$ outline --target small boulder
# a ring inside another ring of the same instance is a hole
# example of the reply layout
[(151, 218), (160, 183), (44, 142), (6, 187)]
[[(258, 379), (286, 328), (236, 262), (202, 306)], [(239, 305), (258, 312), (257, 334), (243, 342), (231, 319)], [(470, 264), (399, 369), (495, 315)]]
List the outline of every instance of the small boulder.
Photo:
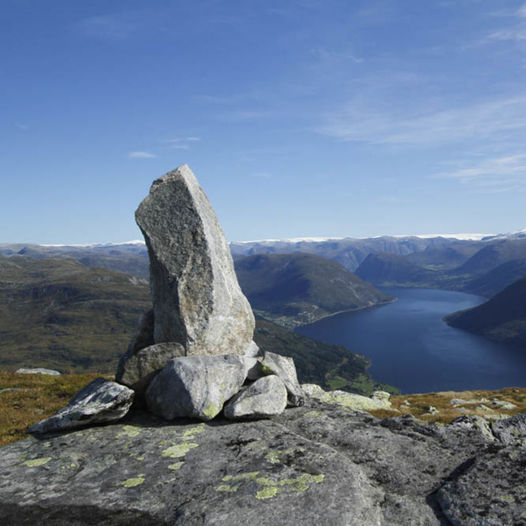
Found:
[(270, 352), (265, 352), (260, 364), (261, 375), (277, 375), (284, 383), (287, 389), (288, 395), (288, 401), (289, 405), (297, 407), (303, 405), (305, 401), (305, 395), (298, 381), (295, 365), (292, 358), (283, 356)]
[(52, 416), (35, 424), (28, 429), (28, 433), (41, 433), (54, 432), (83, 427), (88, 425), (105, 423), (117, 421), (125, 416), (133, 403), (134, 391), (125, 386), (103, 378), (97, 378), (85, 387), (62, 409)]
[(245, 380), (249, 369), (255, 365), (256, 359), (237, 355), (207, 356), (197, 355), (172, 359), (155, 377), (150, 384), (146, 392), (146, 402), (149, 410), (155, 414), (169, 420), (180, 417), (191, 417), (206, 421), (210, 420), (220, 413), (223, 408), (224, 403), (239, 391)]
[(40, 374), (45, 375), (58, 376), (61, 374), (59, 371), (43, 368), (21, 368), (15, 371), (16, 374)]
[(367, 411), (392, 408), (391, 403), (388, 397), (382, 395), (376, 398), (355, 394), (340, 390), (328, 391), (323, 390), (321, 387), (314, 384), (303, 384), (302, 388), (307, 391), (310, 397), (328, 403), (337, 404), (351, 410), (360, 411)]
[(283, 381), (278, 376), (270, 375), (259, 379), (236, 395), (224, 408), (224, 413), (225, 417), (230, 419), (247, 418), (258, 418), (281, 414), (285, 409), (287, 405), (287, 390)]
[(116, 379), (117, 382), (127, 386), (134, 390), (137, 396), (143, 396), (149, 384), (154, 377), (171, 359), (185, 355), (185, 350), (182, 345), (174, 342), (151, 345), (133, 353), (131, 348), (120, 358)]

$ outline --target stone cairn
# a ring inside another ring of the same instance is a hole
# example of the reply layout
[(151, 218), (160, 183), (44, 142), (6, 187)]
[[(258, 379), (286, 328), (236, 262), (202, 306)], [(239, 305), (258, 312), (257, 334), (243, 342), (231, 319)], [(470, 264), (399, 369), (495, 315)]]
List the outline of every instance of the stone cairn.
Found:
[(254, 317), (248, 301), (239, 287), (227, 241), (212, 207), (190, 168), (184, 165), (154, 181), (149, 194), (136, 210), (136, 220), (144, 236), (150, 258), (150, 283), (153, 307), (141, 317), (138, 331), (119, 363), (115, 382), (99, 377), (81, 390), (68, 405), (51, 417), (32, 426), (28, 431), (32, 433), (42, 433), (116, 421), (125, 416), (134, 404), (168, 420), (188, 417), (208, 421), (222, 413), (227, 419), (262, 418), (282, 413), (287, 406), (303, 405), (305, 395), (298, 382), (293, 359), (269, 352), (261, 353), (252, 339), (255, 325)]

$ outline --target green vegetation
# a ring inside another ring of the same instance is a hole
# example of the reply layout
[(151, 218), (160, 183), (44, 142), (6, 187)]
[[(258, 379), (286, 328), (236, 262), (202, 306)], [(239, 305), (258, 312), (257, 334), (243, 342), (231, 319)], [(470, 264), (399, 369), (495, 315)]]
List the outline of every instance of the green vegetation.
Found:
[(36, 259), (20, 256), (0, 257), (0, 366), (10, 371), (20, 367), (44, 367), (72, 372), (114, 372), (119, 357), (127, 347), (135, 331), (140, 314), (150, 307), (148, 283), (139, 278), (102, 269), (88, 268), (71, 259)]
[(0, 446), (24, 438), (25, 429), (36, 422), (52, 415), (67, 404), (72, 397), (83, 387), (99, 375), (92, 374), (52, 376), (37, 374), (17, 374), (2, 372), (0, 376)]
[(282, 325), (292, 327), (312, 322), (334, 313), (365, 308), (392, 301), (391, 297), (379, 291), (350, 272), (338, 263), (310, 254), (271, 254), (245, 257), (236, 261), (236, 271), (241, 287), (256, 311), (264, 317)]

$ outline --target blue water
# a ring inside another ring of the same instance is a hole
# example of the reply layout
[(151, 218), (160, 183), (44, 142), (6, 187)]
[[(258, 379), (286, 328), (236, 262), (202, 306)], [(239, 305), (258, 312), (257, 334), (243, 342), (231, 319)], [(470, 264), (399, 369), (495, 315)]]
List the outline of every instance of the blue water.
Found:
[(448, 326), (442, 319), (447, 314), (483, 303), (484, 298), (459, 292), (425, 289), (388, 288), (383, 291), (399, 299), (395, 302), (387, 305), (360, 311), (340, 314), (297, 329), (300, 334), (329, 343), (342, 345), (353, 351), (367, 356), (372, 362), (370, 373), (378, 381), (396, 386), (404, 393), (430, 392), (451, 390), (492, 389), (514, 386), (526, 387), (526, 350), (489, 341), (484, 338)]

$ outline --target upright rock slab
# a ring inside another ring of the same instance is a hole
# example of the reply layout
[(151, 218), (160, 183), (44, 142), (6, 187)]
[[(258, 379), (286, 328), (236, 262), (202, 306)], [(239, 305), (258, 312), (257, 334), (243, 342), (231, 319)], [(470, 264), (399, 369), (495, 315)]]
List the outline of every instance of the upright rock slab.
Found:
[(155, 343), (168, 342), (177, 342), (183, 345), (187, 355), (198, 354), (244, 354), (250, 349), (255, 323), (249, 303), (239, 287), (228, 245), (215, 213), (207, 198), (189, 167), (184, 165), (158, 179), (152, 184), (149, 195), (143, 200), (136, 212), (136, 220), (145, 238), (150, 258), (150, 282), (153, 302), (154, 320), (153, 338)]

